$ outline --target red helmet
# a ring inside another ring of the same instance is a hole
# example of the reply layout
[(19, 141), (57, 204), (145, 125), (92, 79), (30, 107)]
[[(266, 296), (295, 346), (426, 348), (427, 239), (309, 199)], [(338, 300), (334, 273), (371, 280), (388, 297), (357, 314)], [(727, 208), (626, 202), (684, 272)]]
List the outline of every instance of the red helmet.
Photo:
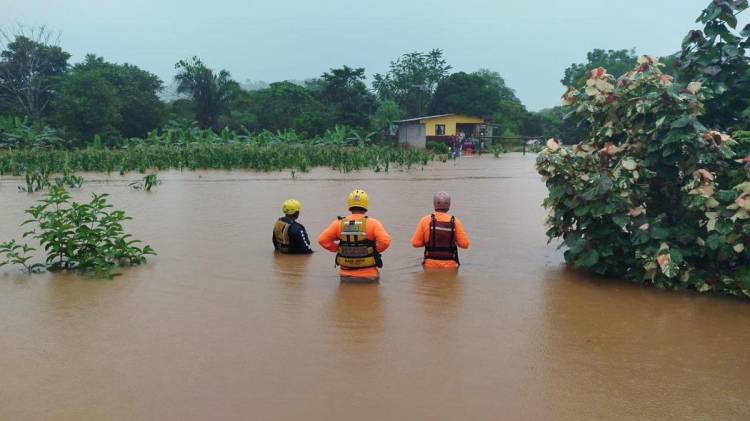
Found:
[(440, 191), (435, 193), (433, 197), (434, 209), (440, 211), (446, 211), (450, 209), (451, 199), (449, 193), (444, 191)]

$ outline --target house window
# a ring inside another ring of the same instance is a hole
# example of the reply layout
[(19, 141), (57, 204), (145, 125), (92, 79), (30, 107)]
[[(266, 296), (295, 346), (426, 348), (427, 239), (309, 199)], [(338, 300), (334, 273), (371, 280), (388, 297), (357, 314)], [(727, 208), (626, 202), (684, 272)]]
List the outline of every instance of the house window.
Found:
[(445, 125), (443, 124), (437, 124), (435, 130), (437, 136), (444, 136), (445, 134)]

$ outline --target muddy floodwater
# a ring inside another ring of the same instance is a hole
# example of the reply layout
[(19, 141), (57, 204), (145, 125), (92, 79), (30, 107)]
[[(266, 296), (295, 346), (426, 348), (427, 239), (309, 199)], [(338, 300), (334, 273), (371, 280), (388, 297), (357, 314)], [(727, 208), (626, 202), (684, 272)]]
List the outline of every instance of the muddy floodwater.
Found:
[[(126, 226), (160, 253), (144, 266), (123, 271), (114, 281), (96, 280), (68, 275), (24, 275), (14, 269), (0, 268), (0, 420), (39, 419), (88, 420), (399, 420), (750, 420), (750, 301), (669, 292), (613, 281), (604, 281), (565, 268), (555, 244), (547, 245), (541, 205), (546, 189), (534, 171), (534, 156), (512, 155), (465, 159), (406, 171), (342, 173), (320, 168), (292, 179), (289, 173), (260, 174), (246, 171), (163, 172), (164, 183), (150, 193), (130, 190), (126, 184), (140, 175), (114, 176), (87, 174), (83, 189), (73, 195), (82, 200), (93, 192), (111, 192), (111, 202), (135, 218)], [(275, 256), (271, 246), (272, 226), (283, 200), (292, 196), (303, 203), (301, 221), (314, 238), (338, 215), (345, 214), (345, 196), (355, 187), (370, 193), (371, 215), (381, 220), (393, 238), (378, 285), (339, 284), (332, 255), (316, 246), (312, 256)], [(411, 248), (409, 241), (419, 219), (430, 211), (432, 193), (441, 188), (453, 193), (453, 213), (462, 219), (472, 242), (458, 272), (422, 272), (421, 251)], [(0, 240), (19, 235), (24, 209), (41, 196), (17, 192), (18, 179), (0, 178)]]

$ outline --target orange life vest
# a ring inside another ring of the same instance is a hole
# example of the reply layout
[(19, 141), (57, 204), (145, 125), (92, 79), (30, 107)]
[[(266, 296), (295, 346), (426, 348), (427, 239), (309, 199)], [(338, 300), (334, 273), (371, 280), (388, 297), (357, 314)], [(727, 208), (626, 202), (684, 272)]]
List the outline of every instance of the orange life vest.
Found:
[(367, 268), (379, 266), (377, 254), (375, 248), (375, 242), (367, 239), (366, 232), (366, 227), (367, 217), (357, 220), (348, 220), (341, 218), (341, 232), (339, 238), (338, 253), (336, 257), (336, 265), (346, 268), (357, 269)]
[(429, 242), (425, 247), (424, 258), (434, 260), (452, 260), (460, 264), (458, 256), (458, 249), (456, 243), (455, 217), (451, 216), (451, 221), (442, 222), (437, 220), (433, 213), (431, 216)]

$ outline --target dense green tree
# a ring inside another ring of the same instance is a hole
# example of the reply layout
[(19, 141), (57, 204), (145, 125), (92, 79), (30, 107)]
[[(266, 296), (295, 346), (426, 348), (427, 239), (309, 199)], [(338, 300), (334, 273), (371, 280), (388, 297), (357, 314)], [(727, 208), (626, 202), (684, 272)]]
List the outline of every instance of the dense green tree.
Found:
[(234, 96), (229, 107), (228, 112), (222, 115), (219, 119), (219, 123), (220, 127), (228, 127), (233, 130), (240, 130), (255, 127), (257, 126), (257, 117), (253, 111), (253, 99), (252, 92), (244, 90), (239, 90)]
[(178, 98), (165, 104), (166, 121), (189, 122), (194, 121), (195, 111), (192, 100), (185, 98)]
[(532, 114), (537, 123), (537, 134), (544, 139), (554, 138), (565, 144), (575, 144), (585, 139), (586, 133), (586, 123), (579, 124), (579, 120), (574, 116), (568, 116), (569, 110), (563, 107), (557, 106), (552, 108), (544, 109)]
[(750, 129), (750, 58), (747, 53), (750, 46), (750, 24), (738, 30), (737, 15), (748, 9), (748, 0), (711, 2), (698, 18), (698, 22), (705, 25), (703, 30), (691, 30), (682, 42), (682, 49), (676, 64), (677, 70), (676, 75), (679, 82), (686, 83), (695, 81), (702, 83), (702, 93), (706, 95), (704, 123), (714, 128), (728, 129)]
[(373, 78), (373, 88), (381, 100), (392, 99), (403, 109), (408, 117), (418, 116), (426, 112), (438, 83), (446, 76), (451, 67), (443, 57), (443, 52), (439, 49), (434, 49), (426, 53), (416, 52), (405, 54), (390, 63), (389, 71), (385, 75), (375, 74)]
[(351, 68), (345, 65), (341, 68), (332, 69), (321, 76), (320, 90), (315, 95), (328, 109), (336, 124), (352, 127), (360, 127), (365, 128), (369, 126), (370, 118), (376, 107), (376, 98), (367, 88), (364, 82), (365, 68)]
[(587, 61), (584, 63), (573, 64), (565, 70), (564, 76), (561, 82), (564, 86), (580, 87), (584, 85), (587, 79), (587, 75), (589, 71), (599, 67), (603, 67), (616, 78), (635, 68), (637, 56), (634, 49), (628, 50), (611, 50), (595, 49), (587, 54)]
[(505, 101), (520, 102), (513, 89), (508, 87), (503, 77), (497, 72), (486, 69), (479, 69), (479, 70), (472, 73), (472, 74), (483, 78), (489, 86), (496, 90), (501, 100)]
[(531, 136), (535, 136), (539, 135), (538, 128), (531, 114), (527, 110), (515, 93), (513, 89), (507, 86), (505, 81), (499, 73), (486, 69), (480, 69), (472, 74), (482, 77), (485, 80), (486, 84), (496, 91), (499, 98), (498, 104), (494, 112), (491, 117), (491, 120), (496, 127), (496, 133), (513, 133), (517, 135)]
[(162, 81), (155, 75), (130, 64), (117, 64), (106, 62), (103, 58), (88, 54), (83, 62), (74, 66), (71, 72), (97, 72), (109, 82), (115, 89), (119, 104), (119, 113), (121, 117), (121, 123), (116, 127), (120, 134), (126, 137), (142, 137), (163, 123), (164, 111), (164, 106), (157, 94), (162, 90)]
[(325, 106), (315, 99), (307, 88), (290, 82), (278, 82), (271, 84), (269, 88), (251, 92), (251, 103), (249, 110), (255, 117), (255, 123), (251, 128), (255, 130), (260, 130), (264, 129), (273, 131), (287, 129), (294, 129), (310, 135), (322, 134), (328, 127), (332, 126), (332, 118), (328, 113)]
[(232, 99), (239, 90), (239, 84), (230, 78), (230, 72), (222, 70), (217, 73), (203, 64), (196, 56), (189, 60), (181, 60), (174, 67), (179, 71), (175, 78), (178, 83), (177, 93), (188, 94), (194, 103), (195, 117), (201, 127), (218, 129), (218, 120), (220, 115), (227, 112)]
[(75, 138), (75, 145), (82, 146), (91, 141), (95, 135), (101, 135), (108, 144), (115, 143), (119, 135), (118, 128), (122, 123), (122, 117), (120, 113), (121, 105), (120, 100), (117, 95), (117, 88), (107, 80), (102, 71), (97, 70), (89, 71), (74, 71), (67, 75), (60, 87), (60, 91), (55, 105), (58, 122)]
[(0, 46), (2, 50), (0, 54), (0, 93), (3, 97), (2, 102), (7, 106), (14, 105), (14, 112), (22, 113), (38, 124), (46, 112), (55, 90), (67, 68), (70, 55), (58, 46), (51, 44), (52, 34), (43, 27), (29, 31), (21, 31), (14, 35), (0, 31)]
[(386, 132), (390, 129), (391, 124), (401, 118), (403, 114), (403, 112), (395, 101), (391, 100), (379, 101), (377, 108), (372, 118), (372, 127), (379, 130)]
[(106, 135), (107, 142), (113, 142), (120, 137), (142, 137), (162, 124), (164, 115), (164, 106), (156, 94), (161, 90), (162, 84), (158, 77), (129, 64), (124, 65), (109, 63), (94, 55), (88, 55), (83, 62), (75, 65), (64, 78), (60, 90), (53, 103), (58, 122), (81, 142), (89, 142), (95, 134)]
[(501, 99), (498, 90), (480, 75), (460, 72), (449, 75), (440, 81), (432, 98), (430, 106), (430, 114), (436, 114), (457, 113), (490, 118), (498, 111)]

